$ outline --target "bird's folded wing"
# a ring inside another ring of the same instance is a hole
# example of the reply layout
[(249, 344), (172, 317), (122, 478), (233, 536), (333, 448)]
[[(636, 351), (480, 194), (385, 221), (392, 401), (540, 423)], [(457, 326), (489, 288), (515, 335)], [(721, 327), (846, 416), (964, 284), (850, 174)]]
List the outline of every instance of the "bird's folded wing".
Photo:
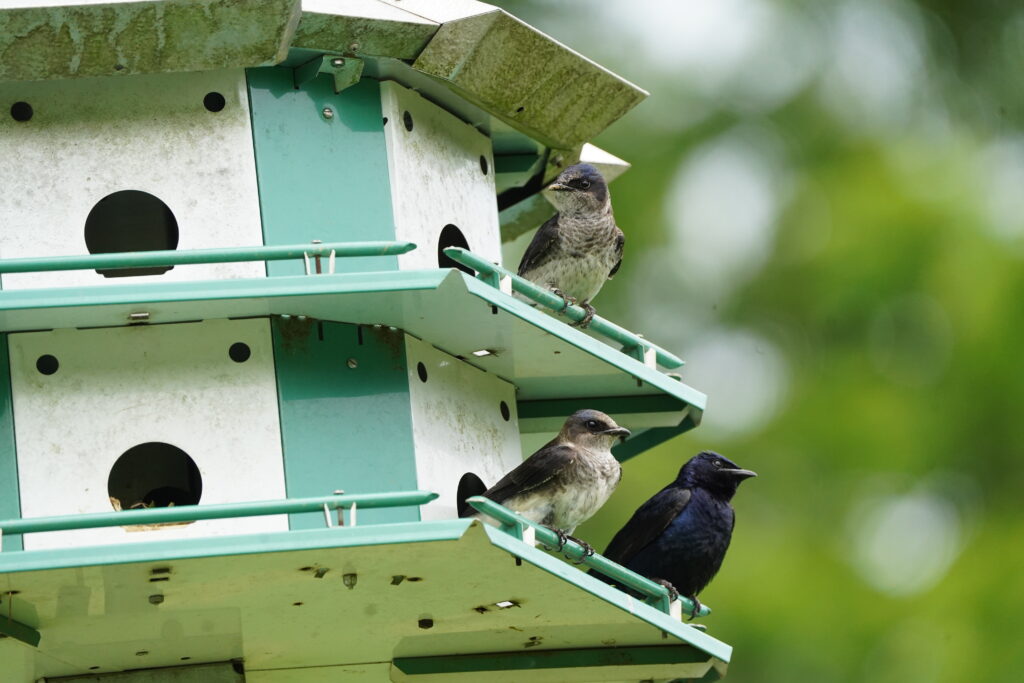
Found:
[(608, 279), (611, 279), (618, 271), (621, 265), (625, 238), (624, 233), (616, 227), (617, 232), (616, 243), (616, 251), (617, 259), (615, 264), (609, 273)]
[(685, 488), (669, 487), (661, 491), (643, 504), (626, 524), (614, 537), (603, 554), (608, 559), (621, 564), (626, 564), (640, 551), (655, 540), (683, 510), (691, 499), (691, 491)]
[(530, 271), (534, 270), (544, 264), (551, 257), (560, 238), (558, 230), (558, 213), (545, 222), (538, 230), (527, 248), (520, 263), (517, 274), (523, 276)]
[(547, 482), (557, 476), (578, 457), (577, 450), (568, 445), (553, 445), (549, 444), (539, 450), (515, 468), (483, 494), (495, 502), (501, 503), (516, 495), (540, 488)]

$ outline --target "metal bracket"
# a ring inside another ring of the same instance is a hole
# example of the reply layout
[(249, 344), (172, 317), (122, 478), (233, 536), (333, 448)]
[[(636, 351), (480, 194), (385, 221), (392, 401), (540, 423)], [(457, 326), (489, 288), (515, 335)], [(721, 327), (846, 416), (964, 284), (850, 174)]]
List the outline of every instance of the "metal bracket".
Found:
[(356, 83), (360, 80), (364, 65), (363, 60), (355, 57), (336, 55), (322, 55), (293, 69), (295, 88), (299, 87), (323, 73), (332, 75), (334, 80), (334, 92), (338, 93)]

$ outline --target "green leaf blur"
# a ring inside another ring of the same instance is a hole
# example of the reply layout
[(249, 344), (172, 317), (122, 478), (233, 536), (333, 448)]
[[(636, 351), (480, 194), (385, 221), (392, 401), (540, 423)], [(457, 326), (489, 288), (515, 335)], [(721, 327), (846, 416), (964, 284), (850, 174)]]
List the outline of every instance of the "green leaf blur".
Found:
[(735, 500), (737, 528), (722, 571), (701, 596), (713, 609), (708, 632), (736, 647), (728, 679), (737, 683), (1019, 681), (1024, 674), (1024, 652), (1016, 640), (1024, 628), (1023, 466), (1024, 325), (1019, 307), (1024, 297), (1024, 7), (1009, 3), (754, 0), (594, 2), (532, 0), (497, 4), (653, 93), (650, 98), (593, 142), (634, 164), (611, 188), (617, 217), (628, 238), (623, 269), (594, 302), (601, 313), (686, 358), (683, 379), (710, 396), (704, 425), (626, 464), (622, 484), (606, 507), (577, 533), (601, 549), (640, 503), (673, 478), (681, 463), (702, 449), (717, 450), (761, 475), (743, 484)]

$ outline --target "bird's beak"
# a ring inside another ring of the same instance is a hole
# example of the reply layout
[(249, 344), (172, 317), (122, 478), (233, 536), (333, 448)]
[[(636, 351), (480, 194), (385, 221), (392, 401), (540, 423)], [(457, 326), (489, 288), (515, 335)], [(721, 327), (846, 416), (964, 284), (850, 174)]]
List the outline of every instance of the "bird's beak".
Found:
[(755, 472), (745, 469), (728, 469), (724, 471), (739, 479), (743, 479), (750, 478), (758, 476)]
[(622, 427), (618, 427), (603, 431), (602, 434), (610, 435), (619, 437), (623, 442), (631, 434), (630, 430)]
[(555, 182), (550, 185), (546, 188), (549, 190), (559, 192), (570, 191), (573, 189), (567, 185)]

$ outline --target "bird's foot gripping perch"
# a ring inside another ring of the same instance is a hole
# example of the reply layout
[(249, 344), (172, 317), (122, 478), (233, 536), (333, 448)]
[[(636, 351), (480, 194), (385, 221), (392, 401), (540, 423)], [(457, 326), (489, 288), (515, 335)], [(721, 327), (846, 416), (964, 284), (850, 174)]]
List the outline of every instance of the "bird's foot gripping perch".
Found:
[(583, 308), (586, 314), (585, 317), (578, 321), (571, 323), (569, 326), (581, 328), (588, 328), (596, 313), (596, 309), (588, 302), (584, 302), (579, 304), (581, 308)]
[(557, 547), (553, 549), (545, 547), (549, 550), (553, 550), (557, 552), (561, 552), (568, 541), (573, 538), (563, 530), (555, 527), (547, 526), (548, 529), (557, 535), (558, 541)]
[(570, 305), (576, 304), (576, 300), (574, 297), (568, 296), (558, 288), (552, 288), (551, 292), (563, 300), (563, 305), (559, 311), (560, 312), (567, 310)]
[(567, 555), (563, 556), (573, 564), (578, 565), (583, 564), (585, 560), (595, 554), (595, 550), (589, 543), (571, 535), (566, 535), (566, 538), (573, 541), (582, 547), (583, 551), (582, 555), (580, 556), (578, 560), (573, 560)]

